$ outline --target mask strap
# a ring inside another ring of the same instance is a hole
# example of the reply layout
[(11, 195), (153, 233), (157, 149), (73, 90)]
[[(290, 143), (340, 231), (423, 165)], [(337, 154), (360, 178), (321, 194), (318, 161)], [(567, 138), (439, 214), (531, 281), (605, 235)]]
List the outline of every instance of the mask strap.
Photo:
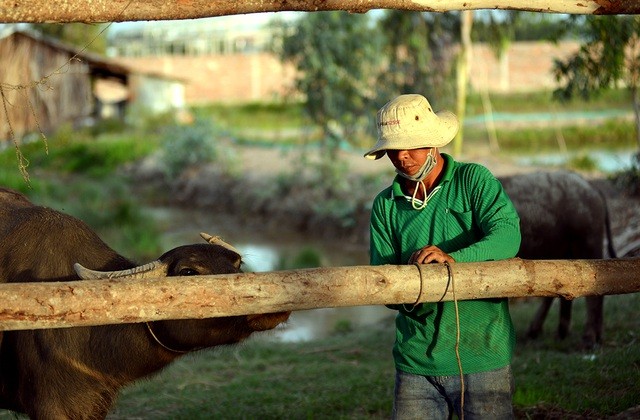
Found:
[(435, 148), (432, 148), (429, 153), (425, 162), (419, 170), (415, 175), (409, 175), (397, 169), (396, 168), (396, 173), (401, 176), (405, 178), (413, 181), (420, 182), (428, 176), (430, 172), (434, 169), (437, 163), (437, 159), (435, 155)]

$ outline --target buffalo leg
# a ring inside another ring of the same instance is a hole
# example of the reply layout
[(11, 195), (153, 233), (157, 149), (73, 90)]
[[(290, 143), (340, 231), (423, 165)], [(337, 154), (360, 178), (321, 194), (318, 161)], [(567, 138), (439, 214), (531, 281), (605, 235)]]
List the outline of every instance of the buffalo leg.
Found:
[(572, 300), (561, 298), (560, 301), (560, 313), (558, 327), (558, 337), (561, 339), (565, 339), (569, 334), (571, 321), (572, 311)]
[(543, 325), (553, 301), (553, 298), (547, 297), (542, 299), (542, 301), (529, 327), (527, 335), (528, 337), (533, 339), (537, 338), (540, 334), (542, 330)]
[(583, 336), (583, 342), (585, 346), (592, 347), (602, 341), (603, 321), (603, 308), (604, 296), (586, 296), (587, 319), (585, 324), (585, 328)]

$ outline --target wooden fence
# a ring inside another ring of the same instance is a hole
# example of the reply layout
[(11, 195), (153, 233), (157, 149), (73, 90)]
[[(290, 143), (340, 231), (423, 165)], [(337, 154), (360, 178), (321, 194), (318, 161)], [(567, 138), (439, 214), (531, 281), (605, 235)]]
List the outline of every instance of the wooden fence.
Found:
[(634, 293), (640, 291), (640, 259), (580, 260), (526, 260), (514, 259), (492, 262), (419, 265), (358, 266), (204, 276), (159, 278), (154, 280), (101, 280), (43, 283), (0, 283), (0, 330), (36, 329), (138, 322), (171, 319), (202, 318), (311, 309), (316, 308), (441, 301), (460, 300), (503, 297), (558, 296), (570, 299), (582, 296)]
[(259, 1), (241, 0), (234, 1), (222, 0), (167, 0), (160, 2), (153, 2), (146, 0), (67, 0), (63, 2), (53, 2), (49, 0), (0, 1), (0, 22), (112, 22), (146, 20), (167, 20), (188, 19), (227, 15), (264, 12), (341, 10), (356, 13), (364, 13), (373, 9), (394, 9), (420, 11), (443, 12), (455, 10), (504, 9), (531, 11), (551, 13), (590, 14), (640, 14), (640, 2), (633, 0), (564, 0), (542, 1), (510, 0), (424, 0), (416, 1), (394, 0), (302, 0), (290, 2), (284, 2), (280, 0), (263, 0)]

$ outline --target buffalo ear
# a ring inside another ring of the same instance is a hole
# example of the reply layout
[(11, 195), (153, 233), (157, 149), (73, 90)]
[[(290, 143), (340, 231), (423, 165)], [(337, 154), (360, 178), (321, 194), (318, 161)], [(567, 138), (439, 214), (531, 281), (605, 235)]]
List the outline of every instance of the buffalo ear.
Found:
[(162, 278), (167, 276), (167, 264), (160, 261), (159, 259), (146, 264), (128, 269), (113, 271), (102, 271), (92, 270), (85, 267), (78, 263), (74, 263), (74, 269), (79, 277), (83, 280), (116, 279), (134, 279), (157, 278)]

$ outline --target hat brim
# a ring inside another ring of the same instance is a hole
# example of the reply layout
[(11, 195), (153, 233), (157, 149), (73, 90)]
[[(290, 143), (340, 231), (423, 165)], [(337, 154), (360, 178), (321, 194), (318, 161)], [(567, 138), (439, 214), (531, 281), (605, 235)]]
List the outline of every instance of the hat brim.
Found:
[[(385, 136), (384, 138), (380, 137), (372, 149), (365, 153), (364, 157), (368, 159), (375, 160), (382, 158), (385, 154), (387, 150), (409, 150), (423, 148), (443, 147), (451, 142), (457, 134), (459, 129), (459, 121), (455, 114), (449, 111), (441, 111), (434, 114), (438, 117), (438, 123), (429, 129), (423, 129), (418, 132), (408, 132)], [(409, 147), (398, 148), (398, 144), (412, 145)]]

